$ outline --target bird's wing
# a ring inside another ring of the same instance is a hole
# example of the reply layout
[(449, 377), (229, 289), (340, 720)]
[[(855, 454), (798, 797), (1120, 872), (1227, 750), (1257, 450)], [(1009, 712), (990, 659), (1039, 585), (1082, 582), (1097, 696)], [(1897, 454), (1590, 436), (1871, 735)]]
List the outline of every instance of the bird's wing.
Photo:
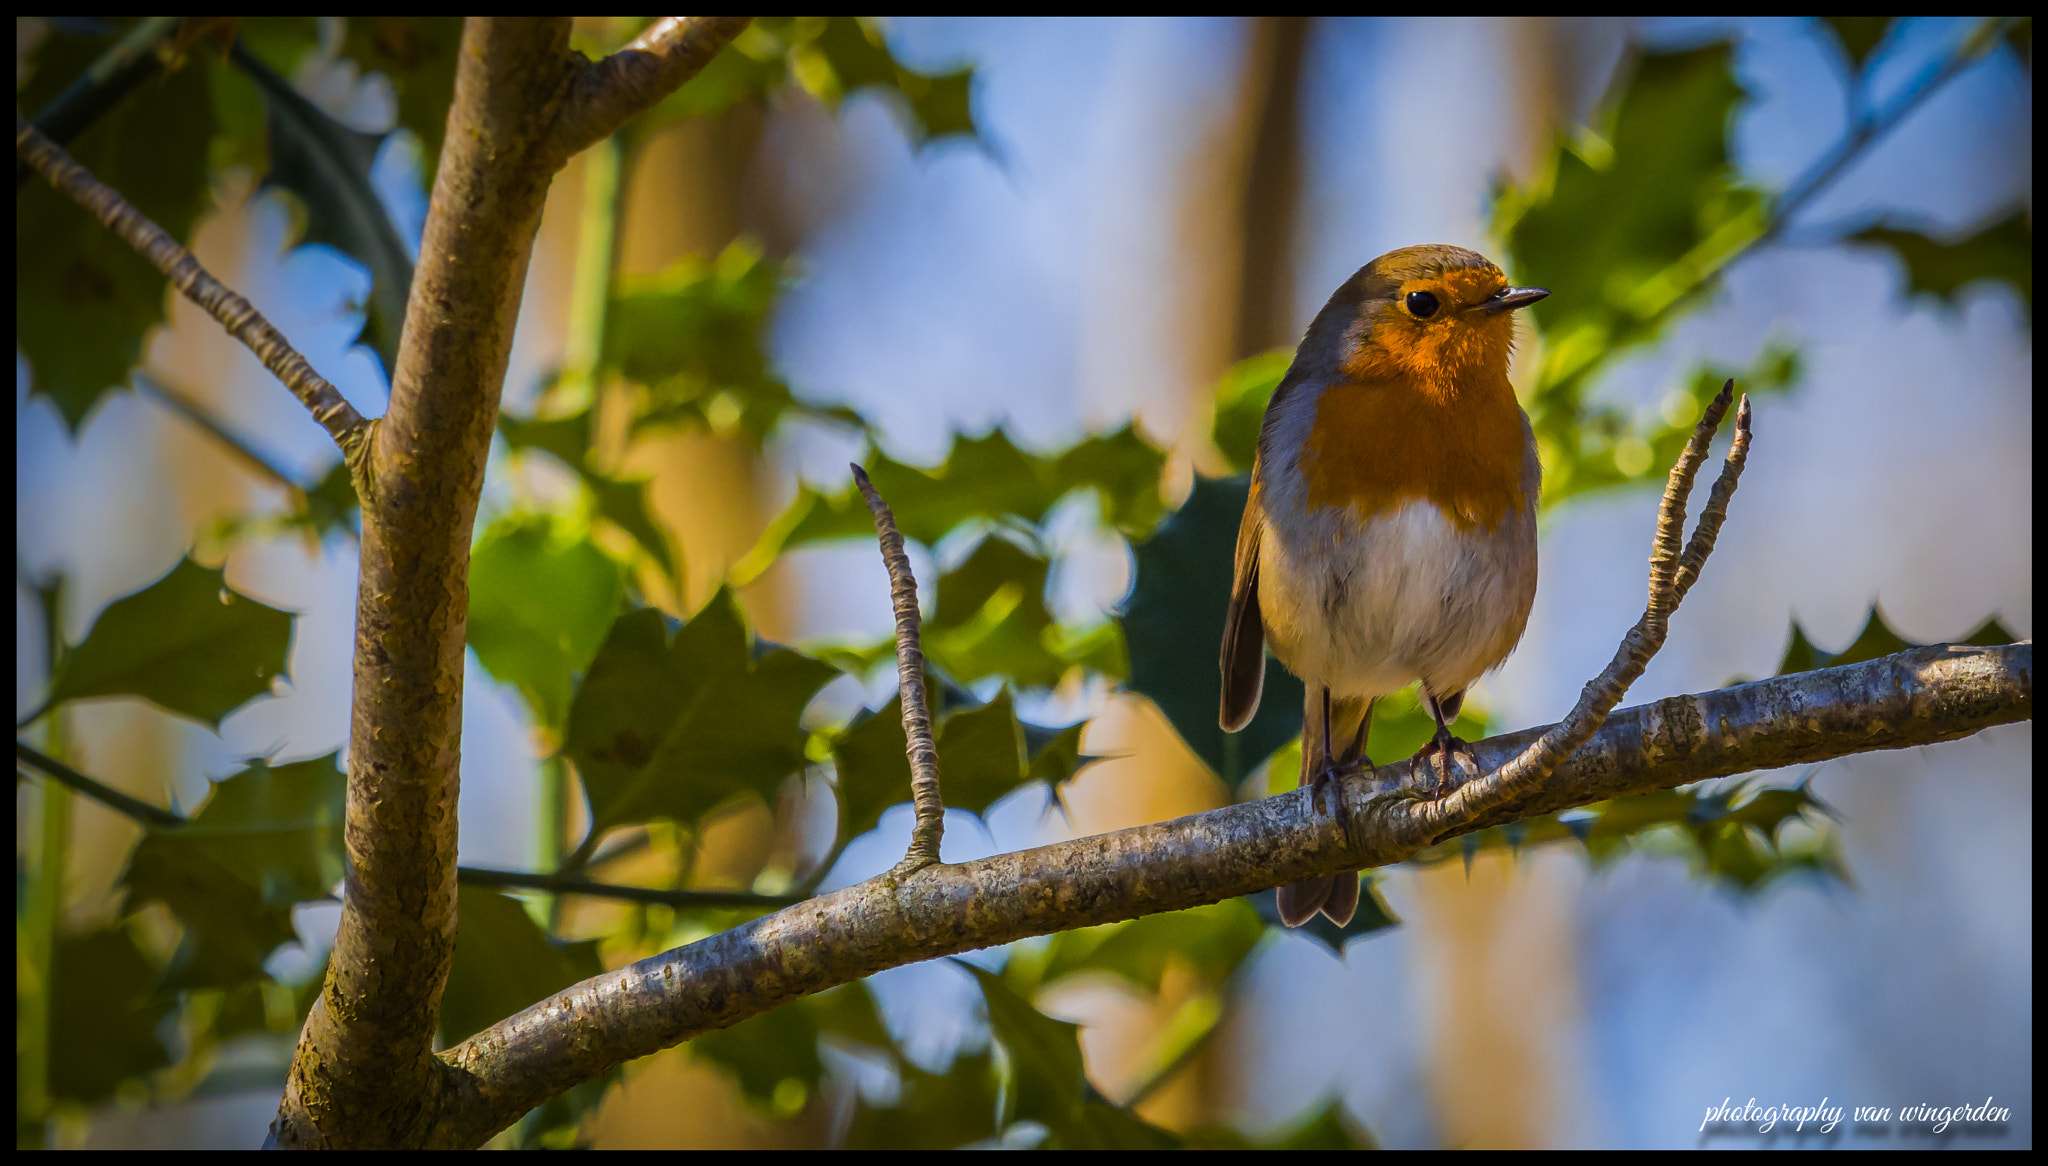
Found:
[(1219, 722), (1224, 731), (1234, 732), (1244, 728), (1256, 711), (1260, 700), (1264, 671), (1264, 630), (1258, 595), (1258, 569), (1259, 545), (1263, 529), (1259, 479), (1256, 468), (1236, 544), (1232, 592), (1226, 619), (1220, 658), (1222, 681)]

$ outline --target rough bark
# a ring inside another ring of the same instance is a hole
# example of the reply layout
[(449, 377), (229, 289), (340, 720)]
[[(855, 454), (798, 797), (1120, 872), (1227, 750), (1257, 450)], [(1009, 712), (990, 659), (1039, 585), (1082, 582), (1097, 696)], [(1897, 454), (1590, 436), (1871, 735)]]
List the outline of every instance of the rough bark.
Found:
[(332, 1148), (418, 1145), (455, 1095), (448, 1068), (431, 1049), (455, 939), (457, 808), (469, 544), (528, 263), (549, 182), (569, 157), (689, 78), (745, 24), (697, 19), (663, 21), (620, 63), (616, 57), (595, 65), (568, 49), (569, 20), (476, 18), (464, 26), (455, 90), (386, 415), (377, 422), (359, 475), (362, 528), (346, 829), (348, 865), (344, 910), (327, 979), (302, 1032), (272, 1135), (277, 1145)]
[[(437, 1147), (475, 1146), (549, 1098), (612, 1067), (811, 994), (885, 969), (1047, 933), (1193, 907), (1336, 871), (1399, 862), (1444, 838), (1522, 817), (1724, 776), (1877, 750), (1939, 743), (2032, 717), (2031, 642), (1992, 648), (1946, 645), (1621, 710), (1537, 788), (1518, 790), (1516, 799), (1446, 829), (1416, 789), (1427, 782), (1405, 762), (1353, 776), (1343, 783), (1350, 837), (1335, 816), (1315, 813), (1305, 789), (1199, 815), (961, 864), (937, 864), (903, 879), (887, 875), (794, 906), (729, 931), (583, 982), (494, 1026), (443, 1055), (462, 1083), (463, 1101), (447, 1108), (428, 1140)], [(1551, 727), (1542, 726), (1476, 743), (1481, 772), (1490, 772), (1519, 754)]]

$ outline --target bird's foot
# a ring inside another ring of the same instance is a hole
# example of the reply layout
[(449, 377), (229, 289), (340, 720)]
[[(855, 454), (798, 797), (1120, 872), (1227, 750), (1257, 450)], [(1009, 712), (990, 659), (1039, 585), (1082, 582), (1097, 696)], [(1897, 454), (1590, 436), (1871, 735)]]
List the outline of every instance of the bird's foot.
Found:
[[(1315, 812), (1333, 816), (1348, 829), (1348, 815), (1340, 781), (1346, 776), (1371, 769), (1373, 765), (1369, 759), (1362, 756), (1351, 761), (1339, 763), (1326, 759), (1311, 781), (1312, 806)], [(1326, 810), (1324, 803), (1327, 797), (1332, 807)]]
[(1473, 778), (1479, 776), (1478, 760), (1469, 742), (1451, 735), (1447, 730), (1440, 729), (1434, 738), (1420, 749), (1412, 759), (1417, 764), (1426, 765), (1432, 777), (1433, 796), (1439, 798), (1451, 791), (1450, 779), (1453, 770), (1463, 771)]

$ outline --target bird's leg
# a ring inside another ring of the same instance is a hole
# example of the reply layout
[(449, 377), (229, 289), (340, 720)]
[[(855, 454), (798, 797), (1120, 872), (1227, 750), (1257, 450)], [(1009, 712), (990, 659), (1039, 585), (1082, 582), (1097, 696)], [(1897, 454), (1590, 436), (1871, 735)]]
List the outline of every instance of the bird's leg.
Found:
[(1417, 760), (1428, 756), (1437, 778), (1436, 787), (1437, 797), (1448, 791), (1450, 773), (1453, 768), (1469, 768), (1476, 776), (1479, 762), (1469, 743), (1451, 734), (1449, 724), (1458, 715), (1464, 695), (1463, 690), (1445, 698), (1439, 698), (1425, 686), (1423, 691), (1424, 701), (1438, 728), (1431, 740), (1416, 755)]
[(1363, 768), (1371, 768), (1372, 762), (1362, 754), (1372, 717), (1370, 702), (1346, 751), (1341, 757), (1334, 751), (1330, 725), (1334, 713), (1332, 697), (1327, 687), (1322, 687), (1321, 763), (1312, 776), (1312, 802), (1318, 812), (1323, 812), (1323, 799), (1326, 793), (1334, 797), (1334, 814), (1348, 829), (1347, 810), (1341, 794), (1340, 780), (1345, 775)]

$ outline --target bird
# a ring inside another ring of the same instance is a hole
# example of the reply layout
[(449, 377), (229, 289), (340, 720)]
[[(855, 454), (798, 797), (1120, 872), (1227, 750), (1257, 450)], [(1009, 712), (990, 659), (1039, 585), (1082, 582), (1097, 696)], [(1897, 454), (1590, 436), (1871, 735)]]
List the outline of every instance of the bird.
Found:
[[(1415, 756), (1447, 767), (1472, 753), (1450, 730), (1470, 685), (1509, 657), (1525, 630), (1537, 581), (1536, 507), (1542, 475), (1533, 431), (1508, 379), (1515, 311), (1545, 298), (1548, 289), (1511, 285), (1497, 265), (1471, 249), (1433, 243), (1400, 248), (1373, 259), (1336, 290), (1311, 323), (1264, 414), (1234, 557), (1233, 582), (1221, 649), (1220, 726), (1233, 733), (1250, 721), (1260, 701), (1266, 648), (1305, 684), (1301, 776), (1317, 810), (1341, 773), (1362, 764), (1374, 702), (1417, 682), (1437, 733)], [(1301, 926), (1320, 912), (1341, 928), (1351, 920), (1359, 897), (1358, 872), (1352, 870), (1279, 888), (1278, 911), (1287, 927)]]

